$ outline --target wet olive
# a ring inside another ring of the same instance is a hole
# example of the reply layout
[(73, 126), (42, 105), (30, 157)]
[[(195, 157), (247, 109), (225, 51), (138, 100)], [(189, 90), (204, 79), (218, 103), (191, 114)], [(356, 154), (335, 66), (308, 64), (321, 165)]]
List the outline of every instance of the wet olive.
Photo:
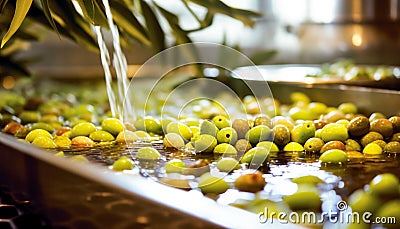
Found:
[(96, 128), (94, 124), (89, 122), (83, 122), (76, 124), (71, 130), (70, 137), (73, 138), (77, 136), (89, 136), (92, 132), (96, 131)]
[(268, 141), (261, 141), (263, 142), (259, 142), (256, 146), (257, 147), (262, 147), (266, 148), (271, 152), (279, 152), (279, 148), (278, 147), (274, 142)]
[(200, 126), (200, 134), (207, 134), (216, 137), (217, 134), (219, 130), (216, 125), (212, 122), (208, 120), (203, 120), (203, 121)]
[(93, 140), (93, 141), (100, 142), (107, 142), (114, 141), (115, 138), (114, 137), (112, 134), (106, 131), (102, 130), (97, 130), (91, 133), (90, 132), (89, 138)]
[(112, 169), (116, 171), (131, 170), (135, 165), (133, 161), (129, 158), (125, 156), (122, 156), (116, 160), (112, 165)]
[(375, 213), (377, 209), (381, 206), (380, 200), (375, 196), (368, 193), (361, 189), (354, 191), (349, 197), (348, 202), (348, 203), (351, 207), (354, 213), (355, 212), (361, 213), (368, 212)]
[(229, 154), (236, 155), (238, 152), (235, 147), (230, 144), (226, 143), (220, 143), (222, 144), (218, 144), (213, 150), (214, 153), (219, 154)]
[(23, 124), (22, 126), (20, 123), (13, 121), (11, 122), (10, 122), (4, 127), (3, 132), (8, 134), (15, 135), (19, 129), (23, 128)]
[(224, 172), (228, 172), (228, 173), (232, 171), (240, 168), (240, 164), (239, 163), (236, 159), (229, 157), (225, 157), (220, 159), (216, 162), (216, 167), (217, 167), (219, 171)]
[(269, 156), (269, 149), (268, 149), (264, 147), (255, 147), (251, 149), (244, 154), (240, 161), (243, 163), (248, 163), (250, 168), (256, 168), (256, 169), (262, 165), (266, 162), (268, 162)]
[(124, 130), (124, 125), (121, 120), (120, 120), (116, 118), (106, 118), (101, 122), (101, 126), (102, 130), (107, 132), (113, 135), (117, 135), (119, 133)]
[(400, 116), (393, 116), (389, 118), (389, 121), (393, 122), (392, 123), (393, 129), (393, 133), (397, 133), (400, 132)]
[(372, 142), (368, 144), (364, 147), (362, 152), (365, 154), (374, 155), (382, 154), (382, 150), (383, 151), (381, 147), (377, 144)]
[(320, 153), (323, 153), (331, 149), (335, 149), (344, 150), (342, 151), (346, 150), (345, 144), (343, 142), (339, 141), (329, 141), (324, 144), (320, 150)]
[(193, 134), (192, 130), (186, 125), (180, 122), (170, 122), (167, 127), (167, 133), (176, 133), (180, 135), (180, 136), (186, 140), (190, 140), (192, 138)]
[(182, 148), (186, 145), (185, 144), (184, 140), (179, 134), (175, 133), (169, 133), (165, 135), (163, 141), (164, 146), (168, 148), (178, 148), (176, 149)]
[(161, 158), (161, 154), (154, 148), (150, 147), (142, 147), (144, 148), (140, 148), (137, 153), (136, 156), (138, 159), (155, 160), (157, 160)]
[(319, 153), (321, 149), (324, 145), (325, 143), (322, 139), (314, 137), (312, 137), (307, 140), (304, 145), (304, 149), (306, 152), (313, 153)]
[(387, 143), (384, 148), (384, 152), (387, 153), (392, 154), (396, 154), (400, 153), (400, 142), (394, 141), (390, 141), (392, 142)]
[(222, 115), (219, 115), (215, 116), (212, 120), (212, 122), (216, 125), (218, 129), (221, 129), (226, 127), (230, 127), (230, 120), (226, 117)]
[(55, 128), (54, 127), (47, 123), (41, 122), (37, 122), (39, 123), (34, 123), (31, 127), (32, 131), (34, 129), (43, 129), (49, 132), (49, 133), (53, 133), (55, 130)]
[(371, 132), (368, 133), (361, 138), (360, 142), (363, 147), (364, 147), (368, 144), (376, 140), (383, 140), (383, 136), (380, 133), (371, 131)]
[(232, 129), (233, 127), (236, 131), (239, 139), (245, 138), (245, 136), (247, 132), (250, 128), (249, 122), (247, 120), (243, 119), (235, 119), (232, 124)]
[(186, 167), (186, 165), (182, 160), (178, 159), (172, 159), (165, 164), (164, 168), (166, 173), (182, 173), (184, 167), (185, 169)]
[(262, 190), (266, 184), (265, 178), (263, 177), (263, 173), (259, 171), (257, 171), (253, 173), (247, 173), (240, 176), (235, 180), (234, 185), (235, 188), (241, 191), (255, 193)]
[(393, 131), (393, 127), (392, 122), (386, 119), (377, 119), (373, 121), (372, 121), (370, 125), (370, 131), (372, 131), (380, 133), (385, 138), (392, 136)]
[(311, 191), (306, 190), (304, 191), (298, 191), (295, 193), (291, 195), (283, 197), (284, 202), (288, 205), (291, 210), (296, 211), (301, 210), (312, 211), (316, 211), (316, 212), (320, 211), (322, 203), (320, 196), (317, 191), (309, 190)]
[(57, 146), (52, 139), (47, 136), (37, 136), (32, 142), (33, 145), (43, 148), (52, 149), (57, 148)]
[(247, 152), (248, 150), (252, 148), (252, 146), (248, 140), (244, 139), (240, 139), (236, 142), (235, 146), (236, 150), (241, 153)]
[(322, 128), (320, 134), (321, 139), (326, 142), (332, 141), (336, 141), (334, 140), (345, 142), (345, 141), (348, 137), (348, 132), (347, 128), (340, 124), (334, 123), (329, 123)]
[(135, 131), (125, 130), (119, 133), (116, 138), (116, 141), (120, 143), (132, 143), (141, 140), (141, 141), (145, 141), (151, 137), (147, 132), (139, 130)]
[(27, 134), (27, 135), (25, 139), (25, 140), (29, 142), (33, 142), (36, 137), (40, 136), (44, 136), (50, 138), (52, 138), (52, 136), (48, 131), (40, 129), (36, 129), (31, 131)]
[(361, 145), (356, 141), (352, 139), (347, 139), (345, 142), (345, 147), (346, 151), (361, 151)]
[(369, 117), (369, 121), (371, 122), (378, 119), (385, 119), (386, 117), (385, 115), (379, 112), (376, 112), (372, 113)]
[(260, 114), (256, 116), (254, 120), (254, 126), (263, 125), (267, 126), (271, 128), (272, 128), (271, 122), (271, 118), (268, 115), (264, 114)]
[(289, 128), (282, 124), (278, 124), (274, 126), (272, 130), (274, 138), (273, 139), (273, 140), (277, 145), (282, 146), (286, 145), (289, 141), (290, 143), (291, 134)]
[(53, 140), (54, 140), (54, 143), (58, 146), (56, 147), (63, 148), (69, 148), (71, 145), (72, 144), (70, 138), (65, 136), (55, 136)]
[(383, 197), (389, 197), (398, 196), (398, 192), (399, 180), (394, 174), (388, 173), (384, 173), (378, 175), (373, 178), (369, 184), (369, 191), (371, 194)]
[(36, 111), (24, 111), (19, 114), (19, 118), (21, 119), (21, 123), (24, 124), (31, 123), (35, 123), (39, 121), (40, 119), (40, 113)]
[(342, 111), (345, 114), (356, 114), (358, 111), (358, 109), (356, 105), (352, 103), (350, 103), (346, 102), (348, 103), (343, 103), (338, 106), (338, 110)]
[(304, 148), (300, 143), (296, 142), (290, 142), (284, 146), (283, 151), (288, 152), (300, 152), (304, 150)]
[(95, 145), (94, 141), (89, 138), (90, 137), (82, 136), (75, 136), (77, 137), (73, 137), (71, 141), (71, 145), (75, 147), (84, 148), (89, 148), (94, 146)]
[(332, 165), (343, 165), (347, 163), (347, 160), (348, 158), (346, 154), (343, 150), (337, 149), (330, 149), (322, 154), (319, 158), (319, 159), (323, 164)]
[(263, 141), (269, 140), (269, 139), (271, 135), (271, 129), (267, 126), (263, 125), (259, 125), (252, 128), (247, 132), (245, 137), (251, 144), (256, 145), (258, 142)]
[(229, 185), (224, 179), (212, 176), (210, 173), (206, 173), (199, 177), (199, 181), (198, 186), (200, 188), (203, 193), (211, 193), (218, 194), (223, 193), (229, 189)]
[(196, 152), (213, 152), (213, 151), (217, 144), (217, 142), (216, 138), (210, 135), (204, 134), (203, 135), (199, 135), (199, 137), (193, 142), (192, 143), (194, 148)]
[(382, 205), (377, 212), (375, 215), (381, 219), (386, 219), (388, 222), (384, 224), (386, 228), (390, 229), (394, 228), (392, 229), (398, 228), (398, 222), (400, 222), (400, 199), (396, 199), (388, 202)]
[(225, 127), (221, 129), (220, 129), (217, 134), (216, 138), (217, 138), (218, 143), (228, 143), (234, 145), (236, 142), (238, 138), (236, 130), (231, 127)]

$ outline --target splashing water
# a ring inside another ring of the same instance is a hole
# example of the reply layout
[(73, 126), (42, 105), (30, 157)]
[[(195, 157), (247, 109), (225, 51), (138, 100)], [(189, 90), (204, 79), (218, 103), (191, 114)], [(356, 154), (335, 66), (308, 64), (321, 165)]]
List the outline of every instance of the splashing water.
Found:
[[(103, 0), (107, 20), (110, 30), (112, 41), (112, 61), (110, 57), (110, 52), (104, 39), (101, 27), (92, 25), (92, 28), (96, 35), (100, 51), (101, 62), (105, 73), (106, 88), (110, 106), (110, 109), (113, 117), (118, 117), (122, 120), (127, 121), (134, 121), (135, 115), (128, 93), (127, 94), (128, 89), (127, 66), (127, 62), (124, 54), (123, 54), (119, 40), (119, 34), (117, 26), (113, 23), (112, 15), (108, 0)], [(114, 68), (117, 78), (117, 93), (115, 94), (112, 83), (112, 75), (110, 66)]]

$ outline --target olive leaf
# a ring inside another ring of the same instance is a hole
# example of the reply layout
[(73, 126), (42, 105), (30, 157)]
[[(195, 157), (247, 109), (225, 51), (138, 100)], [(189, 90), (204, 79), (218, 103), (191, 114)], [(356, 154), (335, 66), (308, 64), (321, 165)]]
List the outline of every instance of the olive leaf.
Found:
[(2, 39), (0, 47), (1, 49), (5, 44), (13, 35), (18, 29), (21, 25), (33, 1), (34, 0), (17, 0), (16, 2), (16, 6), (14, 16), (11, 22), (9, 29), (6, 33)]
[(157, 53), (165, 49), (165, 35), (160, 24), (158, 19), (156, 15), (146, 1), (142, 0), (140, 0), (140, 5), (142, 12), (142, 14), (145, 20), (148, 32), (148, 34), (149, 38), (152, 43), (153, 47), (153, 50)]
[(108, 26), (107, 19), (103, 8), (101, 4), (94, 0), (79, 0), (77, 1), (81, 9), (83, 14), (85, 17), (91, 24), (101, 26), (107, 28)]

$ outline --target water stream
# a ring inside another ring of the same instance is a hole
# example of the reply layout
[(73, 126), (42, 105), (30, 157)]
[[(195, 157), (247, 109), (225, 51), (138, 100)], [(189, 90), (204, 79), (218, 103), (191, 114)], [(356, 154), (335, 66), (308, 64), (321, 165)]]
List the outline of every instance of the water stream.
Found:
[[(112, 47), (108, 47), (101, 26), (91, 26), (96, 35), (100, 51), (101, 62), (104, 70), (105, 76), (106, 88), (111, 112), (113, 117), (117, 117), (125, 121), (134, 121), (135, 115), (131, 101), (128, 93), (128, 88), (129, 84), (127, 76), (127, 61), (120, 44), (119, 39), (119, 34), (117, 26), (114, 24), (112, 15), (108, 0), (103, 0), (103, 2), (112, 40)], [(112, 69), (114, 69), (116, 74), (117, 82), (116, 88), (113, 87), (113, 82)]]

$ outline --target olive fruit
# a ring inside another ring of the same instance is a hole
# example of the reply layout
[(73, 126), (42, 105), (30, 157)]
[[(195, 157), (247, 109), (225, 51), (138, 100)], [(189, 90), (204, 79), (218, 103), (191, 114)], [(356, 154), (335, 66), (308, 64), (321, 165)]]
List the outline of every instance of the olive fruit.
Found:
[(381, 206), (380, 200), (375, 196), (368, 193), (361, 189), (354, 191), (349, 197), (348, 202), (348, 203), (351, 207), (354, 213), (355, 212), (361, 213), (368, 212), (375, 213), (377, 209)]
[(240, 161), (243, 163), (248, 163), (250, 168), (257, 168), (262, 165), (265, 161), (268, 161), (269, 157), (269, 149), (268, 149), (264, 147), (255, 147), (251, 149), (244, 154)]
[(286, 145), (289, 141), (290, 143), (290, 136), (291, 134), (289, 128), (282, 124), (278, 124), (274, 126), (272, 130), (273, 132), (274, 137), (273, 140), (277, 145), (282, 146)]
[(200, 134), (207, 134), (216, 137), (217, 134), (219, 130), (216, 125), (212, 122), (208, 120), (204, 120), (200, 125)]
[(256, 170), (256, 172), (252, 173), (247, 173), (240, 176), (235, 180), (234, 185), (235, 188), (241, 191), (255, 193), (262, 190), (266, 184), (266, 182), (262, 172)]
[(82, 136), (77, 136), (71, 139), (71, 145), (76, 147), (83, 148), (89, 148), (94, 146), (95, 145), (94, 141), (89, 138), (90, 137)]
[(217, 134), (216, 138), (217, 138), (218, 143), (228, 143), (234, 145), (236, 142), (238, 138), (237, 133), (235, 129), (231, 127), (225, 127), (221, 129), (220, 129)]
[(229, 157), (225, 157), (223, 158), (222, 158), (216, 162), (216, 167), (217, 167), (219, 171), (224, 172), (228, 172), (228, 173), (232, 171), (240, 168), (240, 164), (239, 163), (236, 159)]
[(122, 156), (116, 160), (112, 165), (112, 169), (116, 171), (131, 170), (135, 166), (133, 161), (129, 158), (125, 156)]
[(254, 120), (254, 126), (263, 125), (265, 125), (271, 128), (271, 119), (268, 115), (264, 114), (260, 114), (256, 116)]
[(299, 152), (304, 151), (304, 146), (297, 142), (290, 142), (284, 146), (283, 151), (288, 152)]
[(263, 147), (267, 148), (270, 152), (279, 152), (279, 148), (278, 147), (274, 142), (268, 141), (261, 141), (263, 142), (259, 142), (256, 146), (257, 147)]
[[(322, 203), (320, 196), (317, 191), (311, 189), (309, 190), (308, 191), (306, 187), (305, 190), (304, 190), (300, 189), (295, 193), (291, 195), (285, 196), (283, 198), (284, 202), (288, 205), (291, 210), (296, 211), (302, 210), (309, 211), (316, 211), (316, 212), (320, 211)], [(300, 186), (307, 186), (307, 184), (304, 184)]]
[(71, 145), (72, 144), (70, 138), (65, 136), (55, 136), (53, 140), (54, 140), (54, 143), (58, 146), (56, 147), (63, 148), (69, 148)]
[(163, 142), (164, 146), (168, 148), (177, 148), (175, 149), (183, 148), (185, 145), (184, 139), (178, 134), (176, 133), (167, 133), (164, 137)]
[(379, 112), (376, 112), (372, 113), (369, 117), (369, 121), (371, 122), (378, 119), (385, 119), (386, 117), (385, 115)]
[(222, 115), (218, 115), (213, 118), (212, 117), (212, 122), (216, 125), (218, 129), (221, 129), (226, 127), (230, 127), (230, 120), (226, 117)]
[(392, 142), (387, 143), (384, 148), (384, 152), (387, 153), (392, 154), (396, 154), (400, 153), (400, 142), (394, 141), (390, 141)]
[(244, 139), (240, 139), (236, 142), (235, 146), (236, 150), (241, 153), (247, 152), (248, 150), (252, 148), (252, 146), (248, 140)]
[(245, 138), (245, 136), (247, 132), (250, 128), (249, 122), (247, 120), (243, 119), (235, 119), (232, 124), (232, 129), (233, 127), (236, 131), (239, 139)]
[(199, 177), (199, 181), (198, 186), (201, 190), (204, 193), (209, 194), (207, 193), (219, 194), (223, 193), (227, 190), (229, 189), (229, 185), (224, 179), (217, 177), (213, 176), (209, 173), (205, 173)]
[(186, 167), (186, 165), (182, 160), (178, 159), (172, 159), (165, 164), (164, 168), (166, 173), (182, 173), (184, 167), (185, 169)]
[(52, 139), (47, 136), (37, 136), (32, 142), (33, 145), (43, 148), (52, 149), (57, 148), (57, 146)]
[(256, 145), (258, 142), (268, 140), (270, 137), (271, 133), (271, 129), (267, 126), (263, 125), (259, 125), (252, 128), (247, 132), (245, 137), (251, 144)]
[(347, 160), (348, 158), (346, 154), (343, 150), (337, 149), (330, 149), (322, 154), (319, 158), (320, 161), (325, 165), (342, 165), (347, 163)]
[(321, 137), (321, 139), (325, 142), (333, 141), (335, 140), (345, 142), (345, 141), (348, 137), (348, 133), (347, 128), (340, 124), (334, 123), (329, 123), (322, 128), (320, 133)]
[(147, 132), (139, 130), (135, 131), (125, 130), (119, 133), (116, 138), (116, 141), (120, 143), (131, 143), (135, 142), (139, 140), (146, 140), (150, 138), (150, 136)]
[(112, 134), (112, 135), (116, 135), (124, 130), (124, 124), (119, 119), (115, 118), (105, 118), (101, 123), (102, 130), (106, 131)]
[(370, 131), (372, 131), (380, 133), (385, 138), (387, 138), (391, 136), (393, 132), (393, 126), (392, 122), (386, 119), (377, 119), (373, 121), (372, 121), (370, 125)]
[(383, 197), (389, 197), (398, 196), (399, 194), (398, 185), (399, 187), (399, 180), (394, 174), (388, 173), (384, 173), (378, 175), (373, 178), (369, 184), (369, 191), (371, 194)]
[(180, 122), (173, 122), (175, 121), (171, 122), (167, 125), (167, 133), (176, 133), (183, 137), (185, 140), (189, 140), (192, 138), (193, 134), (192, 130), (186, 125)]
[(161, 158), (161, 154), (154, 148), (150, 147), (142, 147), (144, 148), (140, 148), (137, 153), (136, 156), (138, 159), (153, 160), (157, 160)]
[(357, 106), (355, 104), (347, 102), (348, 103), (343, 103), (338, 106), (338, 110), (342, 111), (345, 114), (356, 114), (358, 111)]
[(24, 111), (20, 113), (18, 117), (21, 119), (21, 123), (24, 124), (31, 123), (35, 123), (39, 121), (40, 119), (40, 113), (36, 111)]
[(339, 141), (328, 141), (330, 142), (326, 142), (322, 147), (320, 151), (320, 153), (323, 153), (331, 149), (339, 149), (344, 151), (345, 150), (346, 150), (345, 144), (343, 142)]
[(93, 141), (100, 142), (109, 142), (114, 140), (115, 139), (113, 135), (106, 131), (102, 130), (97, 130), (91, 133), (90, 132), (89, 138), (93, 140)]
[(52, 138), (52, 136), (48, 131), (40, 129), (36, 129), (31, 131), (26, 135), (25, 140), (29, 142), (33, 142), (35, 138), (37, 138), (39, 136), (44, 136), (50, 138)]
[(314, 125), (312, 121), (304, 121), (303, 123), (295, 125), (293, 129), (291, 131), (291, 141), (301, 143), (299, 144), (304, 144), (308, 139), (315, 136), (315, 132), (316, 130)]
[(346, 151), (361, 151), (361, 147), (359, 143), (355, 140), (350, 138), (345, 141), (345, 147)]
[(192, 143), (194, 148), (196, 152), (213, 152), (213, 150), (216, 146), (217, 145), (217, 141), (216, 138), (210, 135), (206, 134), (201, 134), (203, 135), (199, 135), (199, 137), (193, 142)]
[(312, 137), (307, 140), (304, 145), (304, 149), (306, 152), (313, 153), (319, 153), (321, 149), (324, 145), (325, 143), (322, 139), (314, 137)]
[(320, 178), (316, 176), (312, 175), (307, 175), (298, 177), (292, 179), (292, 183), (293, 182), (297, 184), (307, 184), (316, 185), (324, 183), (324, 181)]
[(73, 138), (77, 136), (89, 136), (92, 132), (96, 131), (96, 128), (94, 124), (89, 122), (83, 122), (76, 124), (71, 130), (70, 137)]
[(368, 133), (361, 138), (360, 142), (363, 147), (364, 147), (370, 143), (376, 140), (383, 140), (383, 136), (380, 133), (371, 131), (371, 132)]
[(384, 224), (385, 228), (391, 229), (398, 228), (398, 222), (400, 222), (400, 199), (394, 199), (396, 200), (392, 200), (382, 205), (377, 212), (376, 215), (378, 217), (381, 219), (387, 219), (387, 220), (391, 219), (391, 222), (386, 222), (388, 223)]
[(350, 136), (355, 137), (359, 137), (364, 135), (368, 133), (370, 128), (370, 123), (368, 118), (364, 116), (358, 116), (350, 120), (348, 127), (347, 125), (347, 129), (348, 131)]
[(213, 152), (216, 154), (229, 154), (236, 155), (238, 152), (235, 147), (227, 143), (220, 143), (222, 144), (218, 144), (214, 149)]
[(392, 123), (393, 129), (393, 133), (397, 133), (400, 132), (400, 116), (393, 116), (389, 118), (389, 121), (393, 122)]
[(372, 143), (367, 144), (364, 148), (362, 152), (365, 154), (374, 155), (382, 154), (382, 150), (383, 151), (381, 147), (377, 144), (372, 142)]

